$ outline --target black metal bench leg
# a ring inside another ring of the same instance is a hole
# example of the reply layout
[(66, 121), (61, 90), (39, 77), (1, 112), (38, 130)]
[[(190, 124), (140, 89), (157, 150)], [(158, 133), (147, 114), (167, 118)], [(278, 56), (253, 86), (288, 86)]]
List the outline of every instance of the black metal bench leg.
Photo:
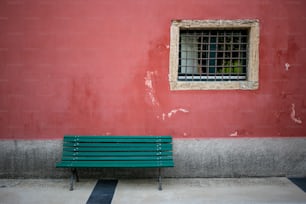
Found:
[(79, 177), (77, 169), (75, 169), (76, 182), (79, 182)]
[(75, 168), (72, 168), (71, 171), (70, 187), (70, 191), (73, 191), (74, 187), (73, 189), (74, 182), (74, 178), (75, 179), (77, 173), (75, 172), (77, 172)]
[(159, 179), (158, 177), (159, 184), (159, 188), (158, 188), (161, 192), (162, 188), (162, 181), (161, 172), (161, 168), (159, 168)]

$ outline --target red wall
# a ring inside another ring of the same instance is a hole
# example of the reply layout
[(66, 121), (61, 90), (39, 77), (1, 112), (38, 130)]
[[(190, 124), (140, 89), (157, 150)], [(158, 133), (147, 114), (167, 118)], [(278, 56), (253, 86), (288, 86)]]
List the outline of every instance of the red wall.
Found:
[[(224, 0), (122, 0), (111, 1), (87, 0), (9, 0), (0, 2), (0, 139), (51, 139), (61, 138), (65, 134), (100, 135), (104, 134), (121, 135), (139, 135), (170, 134), (177, 138), (292, 136), (306, 136), (306, 66), (306, 0), (272, 0), (268, 1)], [(169, 59), (169, 27), (172, 19), (260, 19), (260, 88), (255, 91), (170, 91), (168, 79)], [(291, 66), (286, 71), (286, 62)]]

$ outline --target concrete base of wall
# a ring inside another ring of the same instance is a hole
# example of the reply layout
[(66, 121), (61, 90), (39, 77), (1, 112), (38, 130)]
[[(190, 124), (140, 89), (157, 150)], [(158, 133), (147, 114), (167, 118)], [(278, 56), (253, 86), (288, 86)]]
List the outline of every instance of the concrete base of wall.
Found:
[[(249, 138), (245, 139), (238, 138), (236, 139), (175, 139), (173, 143), (174, 148), (175, 168), (163, 169), (163, 175), (167, 177), (195, 178), (196, 177), (254, 177), (281, 176), (306, 177), (306, 138)], [(0, 143), (0, 178), (59, 178), (68, 177), (70, 173), (69, 169), (55, 169), (55, 163), (61, 159), (62, 144), (62, 140), (2, 140)], [(114, 169), (81, 169), (79, 173), (81, 178), (88, 178), (92, 177), (101, 178), (143, 178), (156, 176), (158, 172), (157, 169)]]

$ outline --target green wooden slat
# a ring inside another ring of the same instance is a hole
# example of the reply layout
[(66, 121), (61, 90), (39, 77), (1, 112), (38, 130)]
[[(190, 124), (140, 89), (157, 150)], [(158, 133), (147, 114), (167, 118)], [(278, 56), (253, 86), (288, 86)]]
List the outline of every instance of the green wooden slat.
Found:
[(167, 148), (161, 149), (162, 148), (157, 148), (151, 149), (153, 148), (139, 147), (135, 148), (131, 147), (126, 147), (114, 148), (116, 147), (110, 148), (101, 148), (85, 147), (81, 148), (75, 147), (66, 147), (65, 146), (64, 151), (79, 151), (79, 152), (83, 151), (90, 152), (92, 151), (97, 152), (101, 152), (120, 151), (154, 151), (170, 151), (171, 149), (172, 148)]
[(92, 139), (101, 138), (105, 138), (122, 139), (149, 139), (147, 138), (152, 139), (152, 138), (154, 139), (165, 138), (172, 139), (172, 136), (165, 135), (149, 136), (140, 136), (142, 135), (136, 136), (130, 136), (112, 135), (106, 135), (96, 136), (88, 135), (90, 136), (81, 135), (83, 136), (71, 135), (66, 135), (65, 134), (64, 139), (69, 138), (85, 138)]
[(136, 156), (167, 156), (172, 155), (172, 152), (63, 152), (63, 156), (89, 156), (93, 157), (98, 156), (96, 157), (103, 156), (119, 156), (123, 157)]
[(142, 157), (138, 157), (132, 156), (134, 157), (64, 157), (63, 156), (62, 161), (156, 161), (167, 160), (171, 160), (174, 158), (171, 156), (152, 156)]
[(163, 143), (170, 143), (173, 141), (170, 139), (165, 139), (167, 138), (161, 139), (123, 139), (105, 138), (98, 138), (94, 139), (84, 138), (78, 138), (72, 139), (74, 138), (69, 138), (64, 140), (66, 142), (107, 142), (111, 143), (112, 142), (117, 143), (115, 142), (130, 143), (128, 142), (137, 143), (158, 143), (156, 142)]
[(108, 161), (98, 162), (80, 161), (76, 161), (72, 162), (68, 161), (63, 161), (59, 163), (57, 163), (56, 167), (69, 168), (86, 168), (90, 167), (94, 168), (105, 167), (126, 167), (124, 168), (133, 167), (140, 167), (138, 168), (145, 167), (173, 167), (174, 165), (175, 164), (171, 161), (139, 161), (135, 162), (123, 161)]
[(66, 151), (86, 151), (90, 152), (95, 151), (99, 152), (100, 151), (136, 151), (170, 151), (171, 149), (171, 147), (160, 148), (160, 147), (151, 148), (145, 147), (135, 147), (137, 148), (131, 147), (64, 147), (63, 150)]
[(65, 141), (69, 141), (74, 142), (74, 141), (83, 142), (122, 142), (126, 143), (131, 142), (136, 143), (140, 142), (141, 143), (154, 142), (152, 143), (161, 142), (172, 142), (172, 137), (170, 136), (65, 136), (64, 139), (64, 143)]
[(156, 148), (156, 147), (163, 148), (168, 147), (166, 148), (171, 148), (172, 146), (172, 144), (168, 143), (160, 143), (162, 144), (157, 143), (153, 144), (155, 143), (81, 143), (77, 142), (73, 143), (69, 142), (70, 143), (64, 143), (64, 147), (136, 147), (134, 148), (139, 147)]

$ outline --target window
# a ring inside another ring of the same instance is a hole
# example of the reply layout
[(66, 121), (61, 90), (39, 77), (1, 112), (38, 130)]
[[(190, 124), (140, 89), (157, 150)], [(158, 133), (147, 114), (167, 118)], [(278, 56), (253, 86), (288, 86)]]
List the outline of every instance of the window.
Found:
[(170, 59), (170, 72), (169, 77), (171, 90), (179, 90), (216, 89), (246, 89), (250, 90), (258, 88), (258, 54), (259, 26), (257, 20), (209, 20), (205, 21), (197, 20), (185, 20), (181, 21), (173, 21), (171, 26)]

